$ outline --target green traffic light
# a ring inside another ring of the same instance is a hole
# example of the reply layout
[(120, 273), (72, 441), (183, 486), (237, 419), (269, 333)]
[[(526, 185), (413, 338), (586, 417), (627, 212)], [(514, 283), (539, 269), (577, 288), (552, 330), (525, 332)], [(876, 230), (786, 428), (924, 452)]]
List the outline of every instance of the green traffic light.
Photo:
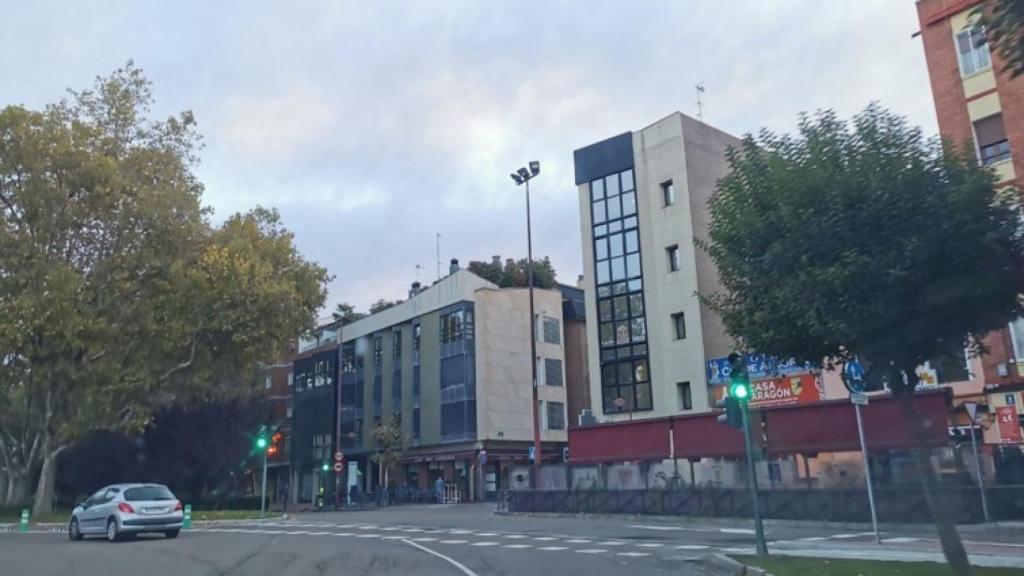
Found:
[(322, 469), (323, 471), (327, 471), (329, 470), (329, 466), (327, 463), (323, 463), (322, 465)]
[(264, 437), (258, 437), (256, 441), (256, 444), (257, 448), (262, 449), (266, 448), (267, 444), (267, 439)]
[(745, 400), (749, 397), (750, 391), (748, 385), (744, 383), (735, 383), (731, 386), (730, 395), (739, 400)]

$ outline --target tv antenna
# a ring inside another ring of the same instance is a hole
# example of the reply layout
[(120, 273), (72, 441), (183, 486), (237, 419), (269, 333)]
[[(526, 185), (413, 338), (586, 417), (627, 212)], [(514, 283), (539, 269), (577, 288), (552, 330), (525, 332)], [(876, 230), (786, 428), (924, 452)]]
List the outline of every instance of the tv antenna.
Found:
[(703, 122), (703, 106), (702, 95), (704, 94), (705, 90), (703, 82), (699, 82), (695, 87), (696, 92), (697, 96), (697, 102), (698, 111), (697, 116), (699, 121)]

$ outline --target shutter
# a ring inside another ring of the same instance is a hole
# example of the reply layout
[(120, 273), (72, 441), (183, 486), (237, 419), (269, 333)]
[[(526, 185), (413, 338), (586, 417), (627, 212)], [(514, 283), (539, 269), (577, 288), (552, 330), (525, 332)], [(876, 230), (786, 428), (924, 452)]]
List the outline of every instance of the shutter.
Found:
[(975, 122), (974, 124), (978, 147), (983, 148), (1007, 139), (1002, 115), (1000, 113)]

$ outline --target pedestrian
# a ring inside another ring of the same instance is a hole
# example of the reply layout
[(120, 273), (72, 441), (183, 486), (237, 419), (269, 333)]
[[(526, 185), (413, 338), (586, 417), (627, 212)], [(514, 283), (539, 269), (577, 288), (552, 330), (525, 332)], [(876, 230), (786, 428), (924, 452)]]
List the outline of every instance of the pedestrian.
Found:
[(435, 490), (437, 502), (439, 504), (444, 504), (444, 493), (445, 485), (444, 481), (443, 476), (439, 476), (435, 482)]

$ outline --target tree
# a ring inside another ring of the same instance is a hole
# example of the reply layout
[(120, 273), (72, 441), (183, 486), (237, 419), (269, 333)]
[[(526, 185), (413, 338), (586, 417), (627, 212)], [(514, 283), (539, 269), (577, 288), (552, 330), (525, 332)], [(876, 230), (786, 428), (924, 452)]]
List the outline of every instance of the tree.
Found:
[(343, 303), (338, 303), (332, 315), (335, 321), (340, 320), (347, 324), (360, 320), (366, 317), (366, 313), (356, 312), (353, 305), (342, 302)]
[(1024, 73), (1024, 0), (992, 0), (991, 2), (980, 4), (972, 13), (985, 28), (986, 39), (996, 52), (1004, 61), (1004, 71), (1008, 71), (1014, 78)]
[(259, 209), (229, 217), (219, 228), (211, 225), (201, 204), (202, 186), (193, 173), (199, 139), (191, 112), (156, 122), (146, 118), (151, 99), (150, 84), (131, 62), (107, 78), (98, 78), (94, 90), (72, 92), (72, 98), (36, 112), (14, 105), (0, 110), (0, 318), (0, 348), (5, 354), (0, 372), (0, 458), (9, 486), (23, 485), (38, 470), (34, 509), (37, 515), (50, 510), (58, 457), (78, 440), (98, 429), (141, 432), (159, 406), (239, 393), (260, 361), (277, 356), (293, 335), (312, 325), (325, 296), (326, 270), (301, 258), (275, 210)]
[(382, 298), (376, 302), (371, 305), (369, 310), (369, 314), (372, 315), (402, 303), (402, 300), (389, 301)]
[[(485, 262), (481, 261), (471, 261), (468, 265), (468, 271), (503, 288), (514, 287), (527, 287), (529, 267), (525, 258), (517, 261), (508, 258), (504, 266), (498, 261)], [(533, 260), (534, 287), (549, 289), (556, 287), (556, 273), (548, 256), (540, 260)]]
[(379, 424), (371, 430), (371, 438), (377, 450), (370, 457), (380, 466), (382, 482), (382, 486), (386, 488), (389, 483), (389, 471), (397, 462), (404, 450), (406, 441), (399, 419), (393, 418), (386, 423)]
[[(721, 292), (703, 296), (722, 317), (729, 333), (749, 349), (763, 353), (831, 365), (856, 352), (886, 369), (891, 390), (901, 398), (915, 435), (920, 439), (923, 425), (910, 400), (917, 384), (916, 366), (952, 348), (979, 350), (980, 337), (1020, 314), (1024, 250), (1014, 193), (996, 191), (994, 174), (980, 166), (971, 152), (923, 138), (920, 129), (908, 126), (903, 118), (873, 104), (847, 124), (830, 111), (800, 118), (798, 136), (778, 136), (766, 131), (745, 138), (739, 148), (727, 151), (729, 171), (710, 202), (711, 222), (708, 240), (701, 243), (716, 263), (722, 283)], [(961, 575), (970, 571), (960, 539), (942, 503), (936, 501), (936, 478), (924, 448), (916, 454), (924, 493), (937, 525), (946, 557)]]

